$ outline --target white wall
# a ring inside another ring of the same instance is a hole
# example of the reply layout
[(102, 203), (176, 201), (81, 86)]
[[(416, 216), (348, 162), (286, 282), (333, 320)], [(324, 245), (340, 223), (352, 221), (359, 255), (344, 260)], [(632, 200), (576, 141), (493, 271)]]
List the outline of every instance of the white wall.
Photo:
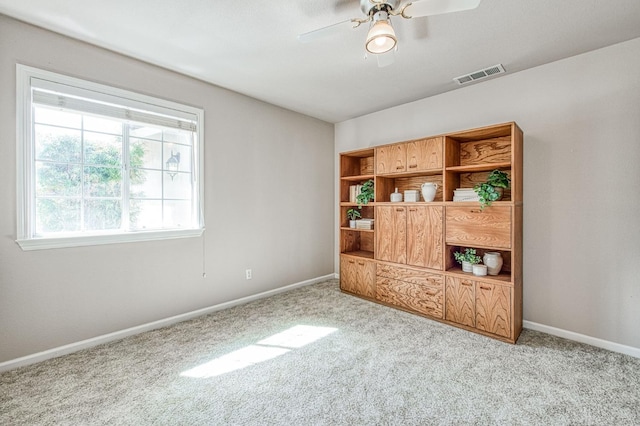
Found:
[(524, 319), (529, 321), (640, 349), (640, 273), (636, 264), (640, 258), (640, 91), (640, 38), (525, 71), (476, 84), (465, 88), (336, 124), (336, 153), (349, 150), (515, 120), (524, 131)]
[[(333, 273), (334, 125), (273, 106), (241, 95), (28, 25), (0, 15), (0, 195), (0, 362), (9, 360), (135, 326)], [(16, 192), (15, 63), (20, 63), (205, 108), (205, 236), (201, 238), (25, 252), (16, 245)], [(253, 269), (253, 280), (245, 281), (244, 270)]]

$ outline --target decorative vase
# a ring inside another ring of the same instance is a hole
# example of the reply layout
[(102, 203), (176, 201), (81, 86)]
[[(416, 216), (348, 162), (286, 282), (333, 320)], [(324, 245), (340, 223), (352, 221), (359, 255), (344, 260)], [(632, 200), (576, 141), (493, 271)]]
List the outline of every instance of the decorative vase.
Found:
[(430, 202), (434, 200), (438, 186), (437, 184), (429, 182), (428, 182), (421, 184), (421, 191), (425, 202)]
[(472, 272), (473, 270), (473, 266), (470, 262), (464, 261), (462, 263), (462, 271), (465, 272)]
[(483, 257), (483, 262), (487, 267), (487, 271), (489, 275), (497, 275), (500, 273), (503, 263), (503, 258), (499, 252), (486, 252)]
[(487, 274), (488, 269), (486, 265), (480, 264), (474, 264), (472, 268), (473, 275), (478, 276), (486, 276)]

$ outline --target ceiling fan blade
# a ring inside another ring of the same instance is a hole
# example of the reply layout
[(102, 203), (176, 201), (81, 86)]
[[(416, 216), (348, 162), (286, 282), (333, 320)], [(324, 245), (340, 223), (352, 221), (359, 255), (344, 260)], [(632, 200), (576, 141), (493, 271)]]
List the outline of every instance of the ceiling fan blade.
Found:
[(350, 24), (354, 28), (359, 25), (359, 24), (352, 19), (347, 20), (343, 21), (337, 23), (308, 32), (298, 35), (298, 40), (303, 43), (311, 42), (316, 40), (336, 33), (342, 31), (342, 28), (348, 26), (345, 24)]
[(375, 54), (377, 61), (379, 69), (390, 65), (394, 63), (395, 59), (395, 53), (396, 49), (394, 49), (382, 54)]
[(480, 4), (481, 0), (416, 0), (411, 3), (403, 10), (402, 15), (407, 18), (412, 17), (417, 17), (428, 16), (474, 9)]

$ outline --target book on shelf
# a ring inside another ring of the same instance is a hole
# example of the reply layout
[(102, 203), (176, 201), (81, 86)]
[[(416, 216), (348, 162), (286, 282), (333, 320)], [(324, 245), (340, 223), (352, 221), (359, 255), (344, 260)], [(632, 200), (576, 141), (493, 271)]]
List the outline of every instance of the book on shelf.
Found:
[(351, 185), (349, 188), (349, 202), (352, 203), (356, 203), (357, 201), (357, 196), (360, 194), (362, 189), (362, 185)]
[(374, 219), (373, 219), (363, 218), (365, 219), (356, 220), (356, 229), (359, 229), (372, 230), (374, 225)]

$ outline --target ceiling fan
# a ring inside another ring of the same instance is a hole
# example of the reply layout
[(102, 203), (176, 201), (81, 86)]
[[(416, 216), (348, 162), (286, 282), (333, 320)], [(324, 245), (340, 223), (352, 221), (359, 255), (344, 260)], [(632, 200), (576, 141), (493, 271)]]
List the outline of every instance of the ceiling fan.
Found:
[(366, 51), (376, 56), (380, 67), (390, 65), (394, 60), (393, 52), (397, 49), (397, 39), (391, 23), (391, 16), (398, 16), (405, 19), (469, 10), (476, 8), (482, 0), (417, 0), (406, 2), (399, 0), (360, 0), (360, 8), (366, 17), (360, 18), (353, 18), (299, 35), (298, 39), (302, 42), (311, 42), (334, 32), (349, 24), (354, 28), (366, 23), (370, 23), (365, 45)]

